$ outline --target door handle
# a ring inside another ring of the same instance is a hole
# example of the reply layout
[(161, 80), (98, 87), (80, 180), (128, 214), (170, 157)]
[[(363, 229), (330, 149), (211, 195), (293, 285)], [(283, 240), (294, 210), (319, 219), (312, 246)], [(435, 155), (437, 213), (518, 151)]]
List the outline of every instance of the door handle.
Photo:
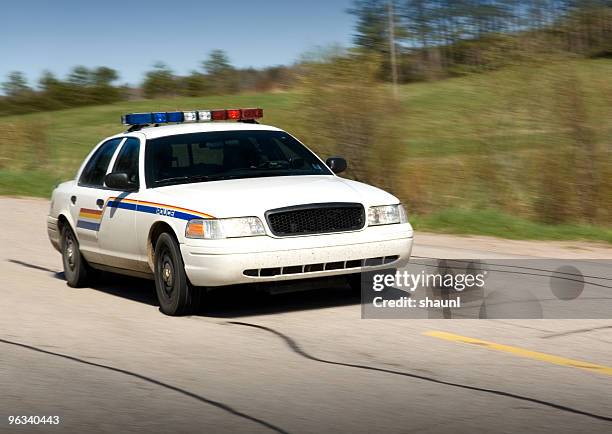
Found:
[(103, 208), (104, 204), (104, 200), (100, 199), (97, 199), (96, 204), (99, 208)]
[(74, 196), (71, 196), (70, 200), (73, 205), (76, 204), (77, 198), (77, 197), (73, 195)]

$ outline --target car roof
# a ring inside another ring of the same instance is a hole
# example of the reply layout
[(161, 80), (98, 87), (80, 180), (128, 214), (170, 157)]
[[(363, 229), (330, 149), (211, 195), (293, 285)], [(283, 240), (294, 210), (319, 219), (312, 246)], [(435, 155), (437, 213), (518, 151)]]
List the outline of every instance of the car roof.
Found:
[[(205, 122), (201, 123), (190, 123), (174, 124), (159, 126), (147, 126), (138, 131), (140, 133), (145, 136), (146, 139), (150, 139), (181, 134), (185, 134), (203, 132), (232, 131), (251, 131), (255, 130), (264, 131), (283, 131), (278, 128), (272, 126), (259, 124), (239, 122)], [(122, 137), (125, 133), (120, 135)]]

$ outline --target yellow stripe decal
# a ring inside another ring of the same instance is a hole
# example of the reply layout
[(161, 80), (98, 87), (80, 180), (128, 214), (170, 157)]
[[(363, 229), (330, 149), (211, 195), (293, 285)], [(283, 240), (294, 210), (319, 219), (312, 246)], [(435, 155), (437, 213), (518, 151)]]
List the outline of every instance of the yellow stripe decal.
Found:
[(81, 211), (79, 214), (79, 217), (83, 217), (92, 219), (96, 220), (100, 220), (102, 217), (102, 215), (100, 214), (93, 214)]
[(441, 339), (473, 345), (512, 354), (517, 356), (546, 362), (567, 367), (571, 367), (607, 375), (612, 375), (612, 367), (605, 366), (543, 353), (520, 348), (477, 339), (440, 331), (428, 331), (423, 333), (424, 335)]

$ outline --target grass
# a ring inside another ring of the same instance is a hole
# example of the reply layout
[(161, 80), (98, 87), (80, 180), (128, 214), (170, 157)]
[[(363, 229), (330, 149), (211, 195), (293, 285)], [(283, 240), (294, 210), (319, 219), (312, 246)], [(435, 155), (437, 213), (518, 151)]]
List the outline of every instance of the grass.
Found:
[(417, 215), (410, 218), (413, 225), (416, 230), (428, 231), (453, 234), (494, 236), (511, 239), (556, 240), (573, 240), (577, 239), (593, 241), (604, 241), (612, 244), (612, 229), (589, 225), (570, 224), (556, 225), (549, 225), (535, 222), (491, 209), (475, 210), (451, 208), (427, 215)]
[(17, 196), (48, 197), (55, 186), (66, 178), (57, 174), (53, 174), (42, 171), (14, 171), (0, 170), (0, 195)]
[[(604, 60), (578, 60), (536, 68), (519, 66), (496, 72), (435, 82), (404, 85), (400, 90), (400, 98), (407, 111), (403, 119), (395, 124), (405, 152), (399, 182), (394, 182), (394, 192), (413, 207), (412, 215), (417, 228), (432, 231), (500, 236), (505, 238), (612, 240), (612, 228), (585, 225), (547, 225), (528, 220), (533, 213), (527, 209), (533, 195), (531, 184), (523, 179), (525, 167), (531, 163), (533, 152), (553, 150), (568, 136), (555, 118), (557, 102), (551, 89), (564, 86), (562, 71), (577, 77), (583, 89), (590, 123), (599, 143), (608, 147), (612, 141), (612, 59)], [(309, 127), (309, 120), (299, 115), (300, 91), (241, 94), (240, 95), (131, 101), (114, 104), (0, 118), (0, 194), (47, 197), (58, 182), (71, 178), (88, 152), (103, 138), (125, 130), (119, 121), (121, 114), (128, 112), (227, 107), (259, 106), (265, 108), (265, 122), (311, 138), (307, 144), (317, 152), (316, 134)], [(495, 170), (474, 175), (474, 171), (482, 171), (489, 161), (495, 162)], [(501, 178), (493, 181), (487, 178), (496, 175)], [(425, 198), (421, 204), (411, 202)]]
[(554, 146), (562, 134), (555, 113), (558, 103), (553, 92), (555, 86), (564, 87), (568, 75), (575, 75), (584, 91), (590, 117), (593, 123), (602, 127), (601, 133), (609, 140), (612, 135), (612, 125), (609, 121), (612, 110), (610, 103), (612, 80), (612, 59), (557, 62), (540, 68), (518, 66), (486, 74), (472, 75), (460, 78), (429, 83), (419, 83), (403, 86), (401, 96), (407, 110), (406, 122), (402, 126), (412, 157), (435, 157), (481, 152), (480, 146), (484, 141), (491, 150), (515, 152), (526, 148)]

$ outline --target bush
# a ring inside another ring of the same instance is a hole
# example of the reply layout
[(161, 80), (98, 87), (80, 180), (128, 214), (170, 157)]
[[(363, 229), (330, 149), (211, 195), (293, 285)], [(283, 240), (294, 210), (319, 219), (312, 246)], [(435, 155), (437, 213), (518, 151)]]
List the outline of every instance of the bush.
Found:
[(298, 106), (298, 114), (304, 118), (301, 125), (308, 125), (310, 129), (299, 131), (308, 143), (315, 144), (318, 152), (327, 156), (334, 154), (346, 156), (350, 160), (348, 174), (355, 179), (388, 188), (392, 188), (399, 174), (399, 168), (404, 156), (402, 140), (397, 133), (398, 129), (391, 126), (396, 122), (406, 122), (400, 102), (394, 98), (390, 88), (379, 83), (376, 78), (379, 70), (380, 59), (376, 56), (353, 52), (323, 56), (317, 60), (308, 62), (304, 67), (299, 80), (301, 100)]

